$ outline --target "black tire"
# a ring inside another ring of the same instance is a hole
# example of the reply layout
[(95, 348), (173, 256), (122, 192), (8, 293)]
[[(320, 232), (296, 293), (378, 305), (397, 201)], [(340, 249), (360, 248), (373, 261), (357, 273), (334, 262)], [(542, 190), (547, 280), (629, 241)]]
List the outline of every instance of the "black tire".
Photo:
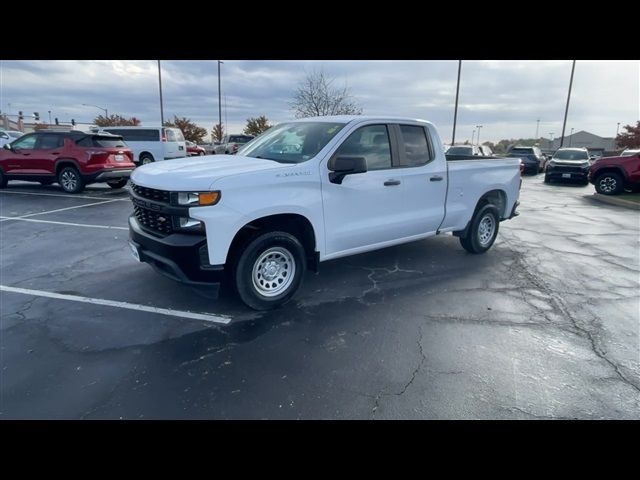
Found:
[(545, 174), (544, 181), (544, 183), (548, 183), (547, 184), (551, 183), (551, 180), (549, 176)]
[(199, 151), (198, 156), (203, 156), (207, 153), (203, 152), (200, 152)]
[(139, 164), (142, 165), (150, 163), (152, 163), (155, 161), (152, 155), (145, 153), (146, 154), (142, 154), (139, 158)]
[(624, 180), (620, 174), (613, 172), (605, 172), (605, 173), (598, 175), (594, 182), (597, 193), (605, 195), (618, 195), (624, 191)]
[(84, 188), (85, 184), (79, 172), (75, 167), (71, 166), (67, 166), (62, 168), (58, 174), (58, 183), (65, 192), (74, 194), (81, 192)]
[(127, 184), (128, 180), (129, 179), (125, 178), (123, 179), (115, 180), (106, 182), (109, 186), (110, 187), (114, 189), (118, 189), (123, 187)]
[(0, 189), (6, 187), (8, 182), (6, 177), (2, 171), (1, 169), (0, 172)]
[(584, 186), (588, 186), (590, 182), (588, 181), (590, 180), (587, 179), (583, 180), (581, 184)]
[[(498, 234), (500, 214), (496, 206), (492, 204), (485, 204), (477, 210), (473, 217), (468, 231), (465, 237), (460, 237), (460, 242), (464, 249), (473, 254), (480, 254), (485, 252), (491, 248)], [(490, 233), (485, 230), (481, 231), (480, 226), (482, 222), (490, 222), (492, 230), (489, 237), (485, 239), (485, 234)]]
[[(296, 237), (286, 232), (278, 231), (272, 231), (256, 235), (248, 240), (240, 250), (240, 254), (232, 269), (234, 285), (241, 300), (248, 306), (253, 309), (262, 311), (274, 309), (288, 302), (295, 294), (302, 284), (306, 268), (306, 257), (304, 248)], [(270, 262), (273, 269), (270, 277), (265, 276), (265, 269), (270, 267)], [(257, 265), (264, 265), (261, 270)], [(256, 276), (254, 281), (254, 270)], [(258, 282), (261, 286), (257, 287)]]

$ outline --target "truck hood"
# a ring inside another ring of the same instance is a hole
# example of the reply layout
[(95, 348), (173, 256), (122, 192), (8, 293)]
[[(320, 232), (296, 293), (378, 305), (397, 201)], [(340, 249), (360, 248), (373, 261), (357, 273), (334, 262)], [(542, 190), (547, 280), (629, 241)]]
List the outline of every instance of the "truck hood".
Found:
[(163, 190), (180, 191), (204, 191), (209, 190), (214, 181), (227, 176), (276, 169), (292, 167), (288, 164), (283, 164), (270, 160), (259, 159), (237, 155), (208, 155), (190, 158), (185, 158), (156, 162), (141, 166), (135, 169), (130, 179), (135, 183), (145, 187)]

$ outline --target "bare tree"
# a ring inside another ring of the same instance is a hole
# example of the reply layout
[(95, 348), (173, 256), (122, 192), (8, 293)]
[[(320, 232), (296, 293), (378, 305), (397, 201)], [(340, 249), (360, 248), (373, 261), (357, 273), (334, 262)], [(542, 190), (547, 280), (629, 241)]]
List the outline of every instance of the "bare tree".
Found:
[(215, 124), (212, 129), (211, 136), (213, 141), (221, 142), (223, 138), (225, 133), (224, 128), (222, 124)]
[(290, 104), (296, 118), (310, 117), (315, 116), (340, 115), (344, 114), (351, 115), (358, 115), (362, 114), (362, 109), (358, 103), (354, 100), (347, 86), (341, 89), (333, 86), (334, 80), (326, 77), (323, 71), (315, 71), (308, 74), (297, 88), (292, 101)]

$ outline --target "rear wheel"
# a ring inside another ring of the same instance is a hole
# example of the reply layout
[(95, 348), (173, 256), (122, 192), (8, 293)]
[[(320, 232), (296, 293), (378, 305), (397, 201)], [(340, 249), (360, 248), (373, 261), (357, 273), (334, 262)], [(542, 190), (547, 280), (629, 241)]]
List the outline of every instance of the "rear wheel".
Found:
[(620, 174), (613, 172), (607, 172), (600, 175), (596, 178), (595, 184), (595, 188), (598, 193), (606, 195), (616, 195), (621, 193), (624, 189), (624, 184), (623, 179)]
[(204, 156), (205, 154), (205, 152), (200, 151), (198, 154), (198, 156)]
[(0, 188), (5, 188), (7, 184), (7, 180), (6, 177), (2, 171), (1, 169), (0, 171)]
[(499, 227), (499, 213), (497, 207), (492, 204), (484, 204), (475, 214), (471, 222), (471, 224), (466, 236), (460, 238), (460, 242), (464, 249), (471, 253), (478, 254), (486, 252), (492, 246), (496, 239)]
[(76, 168), (71, 166), (67, 166), (60, 171), (58, 175), (58, 182), (64, 191), (68, 193), (77, 193), (81, 192), (84, 188), (84, 182), (81, 177), (80, 174)]
[(124, 187), (127, 183), (128, 179), (124, 178), (126, 179), (121, 179), (112, 181), (108, 181), (107, 183), (110, 187), (114, 189), (118, 189)]
[(242, 250), (233, 270), (235, 287), (242, 301), (248, 306), (256, 310), (270, 310), (282, 305), (291, 299), (300, 287), (306, 270), (305, 251), (299, 240), (294, 236), (286, 232), (273, 231), (261, 234), (248, 241)]
[(154, 159), (152, 155), (148, 154), (144, 154), (140, 156), (140, 164), (143, 165), (145, 165), (154, 162)]

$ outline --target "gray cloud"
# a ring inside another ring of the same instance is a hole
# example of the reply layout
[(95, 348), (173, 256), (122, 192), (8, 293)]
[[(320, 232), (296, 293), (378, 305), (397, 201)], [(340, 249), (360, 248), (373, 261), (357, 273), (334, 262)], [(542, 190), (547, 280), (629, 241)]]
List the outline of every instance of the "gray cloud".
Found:
[[(223, 113), (232, 131), (240, 131), (247, 117), (265, 114), (274, 122), (290, 119), (289, 101), (297, 83), (310, 71), (321, 68), (340, 85), (347, 84), (367, 114), (395, 114), (431, 120), (438, 126), (445, 141), (450, 140), (453, 118), (457, 61), (242, 61), (226, 60), (222, 67)], [(110, 112), (139, 117), (146, 124), (160, 124), (157, 66), (156, 61), (1, 61), (0, 66), (0, 108), (4, 111), (39, 111), (44, 119), (49, 111), (62, 120), (89, 121), (101, 111), (81, 104), (94, 104), (108, 108)], [(476, 124), (483, 124), (482, 140), (495, 140), (512, 137), (531, 137), (535, 134), (536, 119), (540, 119), (540, 135), (560, 135), (571, 66), (571, 61), (463, 61), (457, 136), (459, 140), (469, 139)], [(640, 118), (639, 106), (640, 74), (638, 61), (577, 61), (567, 129), (586, 130), (605, 136), (614, 136), (617, 122), (632, 123)], [(162, 74), (165, 117), (188, 116), (210, 131), (218, 116), (217, 61), (162, 61)]]

